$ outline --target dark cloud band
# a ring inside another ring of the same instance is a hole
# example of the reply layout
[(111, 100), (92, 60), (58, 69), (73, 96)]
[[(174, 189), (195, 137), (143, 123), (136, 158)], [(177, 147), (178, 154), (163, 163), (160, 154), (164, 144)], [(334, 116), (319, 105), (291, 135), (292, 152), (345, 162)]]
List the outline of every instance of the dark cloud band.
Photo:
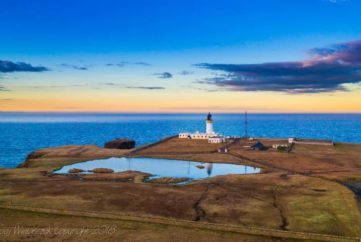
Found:
[(41, 66), (34, 66), (30, 64), (22, 62), (14, 62), (10, 61), (0, 60), (0, 73), (22, 72), (40, 72), (49, 71), (49, 69), (45, 67)]
[(343, 91), (348, 91), (344, 84), (355, 84), (361, 82), (361, 40), (347, 43), (335, 45), (328, 48), (316, 48), (310, 50), (310, 58), (301, 62), (284, 62), (253, 64), (214, 64), (206, 63), (196, 64), (197, 67), (223, 72), (224, 73), (198, 82), (200, 83), (211, 84), (232, 91), (275, 91), (291, 93), (313, 93)]

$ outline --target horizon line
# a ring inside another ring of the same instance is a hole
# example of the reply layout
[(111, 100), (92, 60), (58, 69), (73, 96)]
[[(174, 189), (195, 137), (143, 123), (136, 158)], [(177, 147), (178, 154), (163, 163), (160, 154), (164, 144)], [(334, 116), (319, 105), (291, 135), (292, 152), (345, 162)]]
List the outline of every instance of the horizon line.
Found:
[(1, 111), (0, 109), (0, 114), (9, 113), (21, 113), (28, 114), (26, 113), (33, 114), (43, 114), (47, 113), (56, 114), (201, 114), (210, 112), (216, 114), (243, 114), (247, 111), (247, 114), (361, 114), (361, 110), (360, 112), (258, 112), (254, 112), (247, 110), (236, 112), (232, 111), (228, 112), (216, 111), (192, 112), (193, 111), (187, 112), (148, 112), (150, 111), (139, 112), (133, 111), (135, 112), (111, 111)]

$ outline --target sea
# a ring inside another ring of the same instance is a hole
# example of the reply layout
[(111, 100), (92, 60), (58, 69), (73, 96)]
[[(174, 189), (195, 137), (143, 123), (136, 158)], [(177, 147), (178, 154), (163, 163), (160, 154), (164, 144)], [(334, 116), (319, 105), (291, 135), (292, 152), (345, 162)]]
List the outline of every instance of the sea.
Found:
[[(199, 131), (204, 133), (206, 113), (193, 114), (177, 113), (161, 113), (157, 114), (151, 113), (44, 113), (0, 112), (0, 167), (7, 168), (14, 168), (24, 161), (27, 155), (33, 151), (43, 148), (66, 145), (95, 144), (102, 147), (105, 142), (117, 138), (133, 138), (138, 146), (157, 141), (163, 138), (187, 131), (192, 132)], [(247, 127), (248, 136), (257, 137), (287, 138), (292, 137), (322, 139), (327, 139), (339, 142), (361, 143), (361, 114), (276, 114), (248, 113), (248, 123)], [(240, 136), (245, 136), (245, 114), (214, 113), (213, 117), (215, 131), (225, 135)]]

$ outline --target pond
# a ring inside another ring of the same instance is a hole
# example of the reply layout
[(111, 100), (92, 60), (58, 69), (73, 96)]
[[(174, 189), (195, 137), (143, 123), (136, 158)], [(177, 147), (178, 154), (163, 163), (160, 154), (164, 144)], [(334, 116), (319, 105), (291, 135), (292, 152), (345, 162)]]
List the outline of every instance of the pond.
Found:
[(161, 159), (155, 158), (124, 158), (112, 158), (88, 161), (73, 164), (65, 166), (54, 172), (60, 174), (66, 174), (70, 169), (75, 168), (81, 169), (85, 171), (84, 173), (91, 173), (89, 171), (95, 168), (109, 168), (117, 172), (130, 171), (128, 170), (143, 172), (153, 174), (152, 178), (172, 177), (175, 178), (203, 179), (214, 176), (232, 174), (251, 174), (260, 172), (260, 168), (242, 165), (219, 163), (211, 163), (197, 162), (182, 160)]

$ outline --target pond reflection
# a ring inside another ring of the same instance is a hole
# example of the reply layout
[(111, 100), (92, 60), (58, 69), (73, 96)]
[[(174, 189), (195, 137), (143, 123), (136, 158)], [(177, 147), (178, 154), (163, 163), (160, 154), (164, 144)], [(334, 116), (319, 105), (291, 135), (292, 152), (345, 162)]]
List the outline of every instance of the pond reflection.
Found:
[(69, 170), (73, 168), (81, 169), (87, 171), (84, 173), (91, 173), (89, 171), (95, 168), (109, 168), (114, 170), (114, 172), (118, 172), (131, 171), (129, 170), (144, 172), (152, 174), (154, 178), (169, 177), (179, 178), (202, 179), (209, 177), (212, 177), (220, 175), (233, 174), (246, 174), (259, 173), (261, 169), (254, 167), (242, 165), (219, 163), (215, 163), (209, 162), (207, 163), (190, 161), (165, 159), (149, 158), (113, 158), (89, 161), (67, 165), (54, 172), (57, 173), (68, 173)]

